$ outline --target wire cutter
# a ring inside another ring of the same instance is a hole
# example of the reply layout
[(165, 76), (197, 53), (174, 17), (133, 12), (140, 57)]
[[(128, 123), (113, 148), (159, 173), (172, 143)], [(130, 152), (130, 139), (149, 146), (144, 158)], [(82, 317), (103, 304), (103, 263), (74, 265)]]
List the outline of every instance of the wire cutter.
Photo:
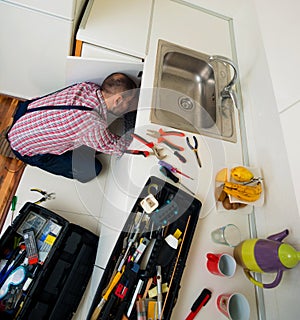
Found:
[(186, 137), (186, 140), (187, 144), (191, 150), (195, 153), (197, 161), (198, 164), (200, 168), (202, 167), (200, 159), (198, 153), (198, 141), (196, 137), (197, 136), (193, 136), (194, 142), (194, 146), (191, 145), (188, 137)]
[(158, 131), (149, 129), (146, 134), (152, 137), (157, 138), (157, 143), (163, 143), (170, 147), (171, 148), (178, 151), (183, 151), (184, 149), (184, 148), (173, 143), (165, 138), (165, 136), (177, 136), (181, 137), (186, 135), (182, 132), (172, 131), (164, 131), (163, 129), (159, 129)]
[(47, 200), (55, 199), (55, 193), (47, 193), (47, 192), (37, 188), (34, 188), (30, 189), (30, 191), (34, 191), (39, 193), (43, 196), (37, 201), (33, 203), (38, 204)]
[(136, 150), (126, 150), (125, 153), (134, 154), (141, 154), (145, 157), (149, 156), (149, 155), (153, 154), (160, 160), (164, 159), (167, 156), (162, 154), (163, 148), (160, 148), (156, 146), (153, 142), (149, 142), (137, 134), (133, 133), (132, 132), (131, 136), (139, 141), (145, 145), (153, 150), (153, 152)]

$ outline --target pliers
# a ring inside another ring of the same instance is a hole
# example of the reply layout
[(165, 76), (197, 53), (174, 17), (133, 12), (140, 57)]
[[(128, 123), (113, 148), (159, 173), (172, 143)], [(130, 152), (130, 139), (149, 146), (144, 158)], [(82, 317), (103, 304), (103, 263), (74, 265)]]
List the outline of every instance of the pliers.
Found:
[(184, 149), (184, 148), (173, 143), (165, 138), (165, 136), (177, 136), (181, 137), (186, 135), (182, 132), (172, 131), (164, 131), (163, 129), (159, 129), (158, 131), (149, 129), (146, 134), (152, 137), (157, 138), (157, 143), (163, 143), (170, 147), (171, 148), (178, 151), (183, 151)]
[(188, 145), (190, 149), (194, 152), (197, 160), (197, 162), (200, 168), (202, 167), (200, 159), (198, 153), (198, 142), (196, 136), (193, 136), (194, 142), (194, 146), (191, 145), (189, 141), (189, 139), (190, 138), (186, 137), (187, 146)]
[(134, 154), (140, 154), (146, 157), (153, 154), (154, 155), (160, 160), (164, 159), (167, 156), (162, 154), (163, 148), (160, 148), (156, 146), (153, 142), (149, 142), (137, 134), (133, 133), (132, 132), (131, 136), (141, 142), (145, 145), (153, 150), (153, 152), (136, 150), (126, 150), (125, 153)]
[(43, 196), (37, 201), (33, 203), (38, 204), (47, 200), (55, 199), (56, 194), (54, 193), (47, 193), (47, 192), (37, 188), (33, 188), (31, 189), (30, 190), (30, 191), (34, 191), (39, 193)]

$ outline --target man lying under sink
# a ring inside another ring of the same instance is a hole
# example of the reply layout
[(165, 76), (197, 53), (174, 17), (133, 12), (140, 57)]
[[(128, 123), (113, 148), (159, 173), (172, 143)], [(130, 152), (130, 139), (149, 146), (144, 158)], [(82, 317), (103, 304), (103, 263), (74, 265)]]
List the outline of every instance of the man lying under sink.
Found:
[(12, 126), (8, 134), (8, 140), (13, 151), (18, 158), (29, 165), (36, 166), (50, 173), (77, 180), (84, 183), (89, 181), (96, 177), (102, 170), (102, 163), (94, 156), (98, 153), (121, 155), (127, 148), (131, 141), (128, 135), (119, 136), (111, 132), (108, 128), (108, 112), (116, 116), (124, 115), (125, 121), (125, 133), (128, 129), (126, 123), (132, 122), (133, 110), (137, 103), (137, 87), (134, 81), (123, 73), (113, 73), (104, 80), (101, 86), (90, 82), (79, 83), (42, 97), (19, 103)]

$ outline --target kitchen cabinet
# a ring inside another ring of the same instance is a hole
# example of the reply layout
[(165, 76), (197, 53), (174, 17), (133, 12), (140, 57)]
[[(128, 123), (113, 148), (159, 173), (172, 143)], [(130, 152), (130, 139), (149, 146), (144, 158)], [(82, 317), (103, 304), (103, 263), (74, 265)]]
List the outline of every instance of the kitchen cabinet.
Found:
[(138, 58), (122, 53), (108, 49), (104, 48), (91, 44), (87, 43), (83, 43), (82, 46), (81, 57), (86, 58), (104, 59), (114, 61), (120, 61), (137, 62), (141, 62), (142, 60)]
[(70, 85), (76, 83), (85, 81), (89, 81), (101, 84), (104, 79), (109, 75), (116, 72), (122, 72), (132, 77), (136, 82), (139, 86), (140, 76), (143, 71), (143, 64), (141, 61), (137, 62), (115, 61), (102, 59), (97, 59), (80, 57), (68, 56), (66, 64), (66, 85)]
[(151, 49), (159, 37), (170, 42), (174, 42), (178, 44), (204, 53), (210, 55), (214, 54), (223, 55), (232, 58), (232, 51), (230, 37), (228, 20), (223, 17), (211, 15), (204, 11), (199, 7), (194, 7), (182, 1), (159, 0), (155, 2), (153, 12), (153, 18), (150, 36), (150, 45)]
[[(97, 53), (97, 58), (103, 58), (104, 50), (110, 50), (112, 59), (116, 59), (117, 54), (118, 58), (124, 60), (135, 58), (144, 59), (147, 53), (148, 47), (149, 30), (152, 14), (152, 1), (146, 0), (131, 0), (127, 1), (117, 0), (108, 1), (102, 0), (90, 0), (76, 35), (76, 55), (79, 56), (91, 57), (91, 50), (93, 50), (93, 58)], [(99, 49), (90, 47), (89, 45), (97, 46)], [(106, 51), (105, 56), (110, 53)]]
[(40, 96), (63, 87), (65, 83), (65, 64), (66, 58), (71, 52), (76, 25), (78, 22), (85, 0), (66, 0), (63, 6), (60, 1), (56, 0), (52, 1), (48, 0), (43, 1), (33, 0), (17, 0), (13, 1), (0, 1), (0, 26), (2, 31), (0, 37), (1, 48), (0, 55), (0, 92), (9, 95), (27, 99), (37, 96)]

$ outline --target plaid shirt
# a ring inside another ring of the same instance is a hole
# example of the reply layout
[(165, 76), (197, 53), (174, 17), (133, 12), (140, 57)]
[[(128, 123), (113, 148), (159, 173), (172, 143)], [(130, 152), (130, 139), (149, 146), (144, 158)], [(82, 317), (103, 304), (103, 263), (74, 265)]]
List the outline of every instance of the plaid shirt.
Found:
[[(114, 154), (121, 155), (128, 146), (129, 141), (122, 137), (122, 138), (110, 132), (107, 127), (107, 108), (99, 86), (92, 83), (80, 83), (36, 100), (29, 104), (28, 109), (49, 106), (49, 110), (44, 110), (26, 113), (18, 120), (11, 129), (8, 136), (10, 141), (11, 147), (22, 155), (30, 156), (49, 153), (58, 155), (83, 145), (93, 148), (94, 150), (108, 154)], [(51, 106), (59, 106), (57, 105), (80, 106), (90, 107), (92, 111), (73, 110), (51, 110)]]

